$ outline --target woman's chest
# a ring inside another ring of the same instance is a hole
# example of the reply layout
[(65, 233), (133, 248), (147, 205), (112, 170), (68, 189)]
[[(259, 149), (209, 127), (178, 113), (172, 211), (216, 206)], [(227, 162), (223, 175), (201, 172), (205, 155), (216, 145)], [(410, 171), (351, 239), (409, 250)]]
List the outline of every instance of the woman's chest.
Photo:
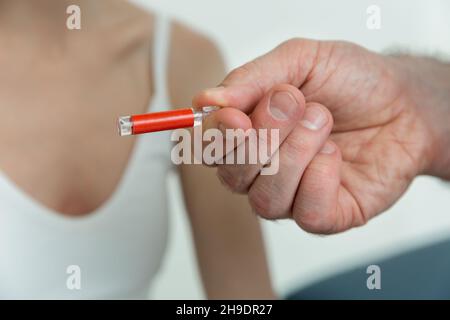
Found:
[(15, 81), (4, 83), (0, 88), (0, 108), (5, 118), (0, 130), (0, 170), (35, 200), (59, 212), (71, 215), (80, 215), (89, 213), (106, 201), (116, 188), (125, 170), (134, 146), (134, 139), (119, 139), (116, 130), (116, 117), (126, 114), (142, 112), (148, 108), (151, 86), (146, 75), (129, 68), (125, 68), (120, 72), (93, 73), (91, 77), (87, 74), (80, 78), (59, 76), (54, 78), (47, 74), (44, 81), (39, 81), (37, 74), (19, 84)]

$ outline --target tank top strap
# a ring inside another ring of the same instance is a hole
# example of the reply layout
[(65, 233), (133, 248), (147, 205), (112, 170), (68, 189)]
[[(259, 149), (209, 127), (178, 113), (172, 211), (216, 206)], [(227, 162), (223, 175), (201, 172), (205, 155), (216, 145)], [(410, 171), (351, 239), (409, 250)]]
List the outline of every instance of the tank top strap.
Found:
[(154, 93), (155, 97), (154, 101), (156, 102), (151, 107), (153, 112), (158, 111), (166, 110), (170, 108), (168, 104), (170, 100), (167, 80), (169, 55), (170, 54), (171, 32), (171, 19), (166, 15), (161, 13), (156, 15), (154, 32), (153, 55), (152, 63), (153, 65), (153, 79), (155, 91)]

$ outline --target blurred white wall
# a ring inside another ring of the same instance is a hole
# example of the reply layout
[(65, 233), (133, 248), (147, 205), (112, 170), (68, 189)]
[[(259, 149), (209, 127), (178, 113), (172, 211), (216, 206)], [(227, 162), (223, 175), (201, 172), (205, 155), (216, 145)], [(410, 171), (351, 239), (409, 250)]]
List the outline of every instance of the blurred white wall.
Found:
[[(326, 0), (228, 0), (224, 1), (210, 0), (134, 0), (139, 4), (167, 13), (214, 38), (222, 48), (230, 68), (237, 66), (269, 50), (282, 41), (292, 37), (304, 37), (324, 39), (342, 39), (355, 42), (377, 51), (395, 47), (426, 53), (450, 53), (450, 2), (443, 0), (385, 0), (381, 1), (351, 0), (338, 1)], [(450, 235), (450, 186), (430, 177), (421, 177), (415, 181), (405, 196), (392, 208), (362, 228), (335, 236), (321, 237), (309, 235), (299, 229), (291, 222), (264, 223), (264, 229), (274, 283), (278, 292), (282, 294), (291, 289), (375, 256), (389, 255), (407, 248), (432, 242)], [(182, 203), (177, 178), (173, 176), (169, 179), (172, 198), (172, 226), (169, 249), (163, 267), (151, 293), (151, 298), (187, 298), (194, 299), (204, 297), (200, 284), (187, 222)], [(373, 3), (381, 8), (381, 30), (368, 30), (366, 26), (366, 8)]]

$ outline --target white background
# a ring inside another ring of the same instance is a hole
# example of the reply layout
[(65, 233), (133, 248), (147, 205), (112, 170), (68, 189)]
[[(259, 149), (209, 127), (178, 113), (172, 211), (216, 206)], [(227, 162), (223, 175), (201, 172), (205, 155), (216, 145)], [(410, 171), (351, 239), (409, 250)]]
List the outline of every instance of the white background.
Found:
[[(450, 2), (442, 0), (427, 1), (397, 0), (374, 1), (358, 0), (335, 1), (329, 0), (182, 0), (135, 0), (140, 4), (169, 14), (215, 39), (222, 49), (229, 67), (235, 67), (269, 50), (284, 40), (294, 37), (303, 37), (325, 39), (341, 39), (356, 42), (373, 50), (380, 51), (391, 48), (400, 48), (423, 53), (450, 53)], [(335, 236), (323, 237), (309, 235), (299, 229), (291, 222), (264, 223), (264, 230), (274, 284), (278, 293), (285, 294), (291, 289), (345, 268), (356, 263), (363, 263), (371, 258), (394, 254), (407, 248), (425, 244), (450, 235), (450, 186), (430, 177), (421, 177), (415, 181), (405, 196), (392, 208), (362, 228)], [(195, 299), (204, 297), (199, 278), (190, 238), (189, 229), (176, 176), (169, 178), (172, 200), (171, 233), (169, 247), (162, 269), (153, 286), (150, 298), (186, 298)], [(366, 26), (366, 9), (373, 3), (381, 8), (381, 30), (368, 30)]]

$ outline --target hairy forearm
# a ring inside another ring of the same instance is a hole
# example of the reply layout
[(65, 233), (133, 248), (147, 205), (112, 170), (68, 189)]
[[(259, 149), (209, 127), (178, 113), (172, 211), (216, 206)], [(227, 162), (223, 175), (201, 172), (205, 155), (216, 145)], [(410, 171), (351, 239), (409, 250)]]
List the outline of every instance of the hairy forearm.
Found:
[(403, 66), (405, 71), (406, 90), (412, 99), (420, 117), (424, 120), (431, 134), (429, 161), (425, 173), (445, 179), (450, 180), (450, 64), (436, 59), (425, 57), (403, 56), (398, 56), (394, 58)]

